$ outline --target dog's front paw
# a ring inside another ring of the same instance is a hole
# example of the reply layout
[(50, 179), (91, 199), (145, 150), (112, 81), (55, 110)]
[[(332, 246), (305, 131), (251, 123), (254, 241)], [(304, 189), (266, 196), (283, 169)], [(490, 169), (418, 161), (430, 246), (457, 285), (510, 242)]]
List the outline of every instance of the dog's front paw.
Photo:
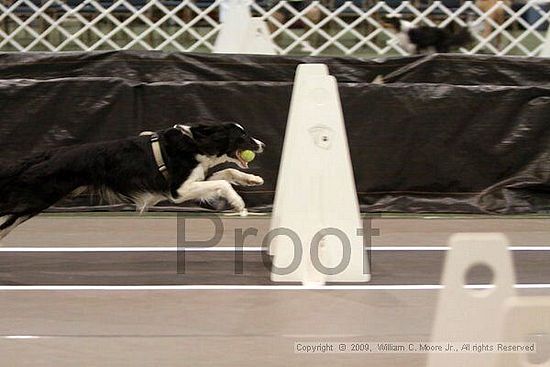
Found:
[(246, 186), (256, 186), (263, 185), (264, 183), (264, 181), (262, 177), (254, 175), (248, 175), (245, 180), (244, 183)]

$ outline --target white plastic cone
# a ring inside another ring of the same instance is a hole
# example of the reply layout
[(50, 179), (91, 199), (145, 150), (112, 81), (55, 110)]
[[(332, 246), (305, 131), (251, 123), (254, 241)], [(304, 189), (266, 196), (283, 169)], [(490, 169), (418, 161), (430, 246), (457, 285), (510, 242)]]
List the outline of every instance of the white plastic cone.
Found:
[[(270, 252), (274, 257), (271, 279), (275, 281), (297, 281), (306, 284), (323, 284), (327, 281), (340, 282), (364, 282), (370, 280), (367, 257), (363, 244), (363, 238), (357, 234), (362, 227), (353, 172), (336, 79), (328, 74), (328, 68), (323, 64), (303, 64), (298, 66), (295, 79), (278, 179), (271, 226), (272, 231), (287, 229), (296, 233), (300, 241), (301, 258), (296, 260), (295, 245), (287, 235), (276, 236), (271, 240)], [(311, 257), (311, 242), (316, 237), (322, 239), (318, 248), (318, 256)], [(276, 270), (287, 269), (294, 259), (299, 263), (292, 272)], [(318, 231), (330, 228), (327, 237)], [(333, 234), (340, 234), (343, 241)], [(344, 258), (344, 253), (349, 259)]]
[(214, 53), (262, 54), (271, 55), (276, 54), (276, 49), (270, 37), (270, 34), (266, 24), (262, 19), (252, 17), (248, 3), (243, 0), (227, 0), (224, 4), (224, 9), (223, 22), (214, 46)]
[[(440, 292), (431, 342), (443, 343), (452, 342), (463, 343), (467, 342), (486, 343), (498, 342), (501, 334), (501, 330), (504, 320), (504, 313), (503, 304), (511, 297), (515, 296), (515, 279), (511, 255), (508, 249), (508, 240), (502, 233), (460, 233), (452, 236), (449, 241), (450, 247), (444, 266), (442, 283), (444, 287)], [(480, 367), (493, 366), (497, 356), (495, 353), (433, 353), (428, 356), (428, 367), (465, 367)], [(478, 290), (465, 288), (465, 280), (468, 270), (475, 265), (483, 265), (492, 270), (494, 288)]]
[(550, 57), (550, 26), (549, 26), (546, 33), (545, 39), (542, 46), (539, 56), (544, 57)]

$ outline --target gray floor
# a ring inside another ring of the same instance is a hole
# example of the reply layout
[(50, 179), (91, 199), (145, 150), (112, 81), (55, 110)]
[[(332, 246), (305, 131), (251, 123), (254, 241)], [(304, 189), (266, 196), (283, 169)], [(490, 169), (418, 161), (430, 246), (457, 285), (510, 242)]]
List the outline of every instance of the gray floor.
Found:
[[(517, 218), (376, 218), (371, 226), (380, 230), (380, 235), (373, 238), (371, 256), (374, 287), (311, 289), (284, 288), (270, 283), (268, 270), (262, 263), (259, 240), (250, 240), (243, 256), (243, 274), (234, 274), (234, 253), (223, 250), (234, 245), (232, 233), (235, 228), (254, 226), (263, 234), (268, 230), (269, 217), (224, 219), (225, 234), (217, 249), (186, 253), (186, 274), (177, 274), (177, 218), (173, 216), (41, 216), (24, 224), (0, 243), (0, 355), (5, 366), (320, 366), (424, 366), (426, 356), (421, 354), (381, 354), (361, 355), (345, 354), (303, 355), (294, 353), (293, 344), (299, 341), (403, 341), (429, 340), (437, 298), (437, 290), (402, 289), (389, 287), (397, 285), (438, 285), (445, 250), (441, 249), (449, 235), (455, 232), (504, 231), (512, 244), (518, 284), (550, 284), (550, 251), (520, 251), (530, 247), (550, 246), (550, 218)], [(213, 228), (207, 220), (194, 217), (188, 222), (187, 231), (191, 239), (206, 239)], [(547, 289), (519, 289), (521, 295), (550, 295)], [(103, 247), (105, 252), (92, 248), (82, 247)], [(125, 252), (111, 247), (126, 247)], [(162, 290), (162, 285), (176, 285)]]
[[(29, 247), (75, 247), (90, 246), (97, 247), (140, 246), (176, 246), (178, 235), (177, 231), (178, 225), (185, 221), (187, 240), (206, 240), (212, 237), (214, 227), (209, 215), (166, 215), (156, 214), (140, 215), (129, 213), (121, 215), (116, 214), (82, 215), (42, 215), (22, 224), (7, 237), (0, 241), (2, 247), (20, 246)], [(458, 232), (502, 232), (507, 235), (511, 244), (516, 246), (533, 245), (550, 245), (550, 216), (514, 216), (510, 217), (460, 216), (395, 216), (372, 217), (370, 226), (379, 231), (379, 235), (372, 236), (372, 246), (443, 246), (451, 234)], [(247, 239), (244, 246), (259, 246), (262, 238), (269, 229), (269, 216), (251, 216), (247, 218), (231, 216), (214, 217), (222, 219), (224, 232), (218, 246), (234, 246), (234, 233), (237, 228), (245, 229), (251, 227), (258, 229), (257, 240)]]

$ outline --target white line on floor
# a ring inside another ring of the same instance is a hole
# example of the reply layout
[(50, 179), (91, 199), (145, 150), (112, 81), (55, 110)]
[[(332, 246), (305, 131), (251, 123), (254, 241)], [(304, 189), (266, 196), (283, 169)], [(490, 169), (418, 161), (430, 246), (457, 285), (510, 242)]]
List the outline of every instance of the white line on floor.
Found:
[[(444, 287), (441, 285), (338, 285), (316, 286), (288, 285), (134, 285), (128, 286), (112, 285), (25, 285), (23, 286), (0, 286), (0, 291), (144, 291), (185, 290), (189, 291), (196, 290), (239, 290), (248, 291), (252, 290), (285, 291), (303, 290), (334, 291), (386, 290), (390, 291), (401, 290), (438, 290)], [(516, 284), (515, 289), (550, 289), (550, 284)], [(471, 289), (484, 289), (493, 288), (495, 285), (468, 285), (464, 288)]]
[[(260, 252), (268, 249), (261, 247), (224, 247), (220, 246), (210, 247), (163, 247), (153, 246), (151, 247), (0, 247), (0, 253), (3, 252), (174, 252), (178, 251), (201, 252), (233, 252), (237, 251), (250, 252)], [(446, 246), (373, 246), (367, 249), (373, 251), (446, 251), (450, 248)], [(510, 246), (508, 250), (515, 251), (550, 251), (550, 246)]]

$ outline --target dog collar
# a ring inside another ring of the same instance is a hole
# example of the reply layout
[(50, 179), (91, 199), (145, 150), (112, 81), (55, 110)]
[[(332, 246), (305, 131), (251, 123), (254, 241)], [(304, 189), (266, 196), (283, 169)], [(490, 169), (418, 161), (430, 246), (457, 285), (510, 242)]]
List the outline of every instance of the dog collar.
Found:
[(140, 134), (140, 136), (150, 136), (151, 146), (154, 158), (157, 165), (158, 171), (163, 175), (166, 180), (169, 180), (169, 173), (163, 157), (162, 150), (160, 144), (160, 139), (158, 134), (154, 132), (146, 131)]

